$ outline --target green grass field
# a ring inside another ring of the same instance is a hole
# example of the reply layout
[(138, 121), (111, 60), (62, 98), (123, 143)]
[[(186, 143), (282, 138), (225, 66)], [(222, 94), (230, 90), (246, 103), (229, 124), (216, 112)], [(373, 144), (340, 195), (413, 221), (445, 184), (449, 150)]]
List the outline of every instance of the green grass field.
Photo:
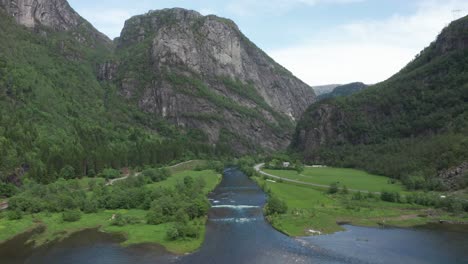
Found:
[(327, 185), (338, 182), (340, 187), (345, 186), (350, 189), (363, 190), (374, 192), (380, 192), (384, 190), (389, 191), (394, 191), (403, 192), (403, 186), (398, 183), (393, 184), (389, 183), (389, 178), (382, 176), (375, 175), (367, 173), (367, 172), (354, 169), (338, 168), (333, 168), (329, 167), (323, 168), (314, 168), (306, 167), (303, 172), (299, 174), (293, 170), (271, 170), (265, 169), (264, 171), (270, 174), (290, 179), (318, 184)]
[[(259, 185), (284, 201), (288, 206), (288, 212), (283, 215), (268, 216), (268, 220), (275, 228), (284, 233), (291, 236), (304, 236), (313, 234), (310, 230), (319, 231), (323, 233), (332, 233), (343, 229), (338, 223), (351, 223), (355, 225), (370, 226), (377, 226), (382, 224), (403, 227), (419, 225), (440, 219), (466, 221), (467, 215), (451, 215), (443, 211), (430, 209), (433, 214), (437, 211), (434, 216), (426, 216), (429, 208), (417, 205), (385, 202), (380, 200), (379, 194), (367, 199), (357, 200), (352, 199), (353, 193), (344, 194), (340, 192), (332, 195), (327, 193), (327, 189), (279, 181), (275, 182), (267, 181), (262, 177), (254, 177)], [(340, 188), (345, 185), (349, 188), (377, 192), (384, 190), (402, 192), (403, 188), (400, 184), (388, 184), (388, 178), (369, 174), (358, 170), (330, 168), (306, 168), (302, 175), (298, 175), (296, 171), (282, 170), (263, 170), (270, 174), (286, 178), (319, 184), (328, 185), (334, 182), (340, 182)]]
[[(123, 245), (128, 245), (144, 243), (159, 243), (171, 252), (180, 254), (194, 251), (200, 247), (204, 239), (205, 227), (206, 218), (193, 220), (195, 224), (199, 226), (202, 233), (199, 238), (173, 241), (166, 240), (166, 233), (173, 223), (166, 223), (159, 225), (149, 225), (145, 224), (145, 218), (147, 211), (134, 209), (135, 210), (104, 210), (97, 213), (89, 214), (82, 214), (81, 220), (74, 222), (64, 222), (60, 213), (49, 214), (47, 213), (41, 213), (33, 215), (26, 215), (20, 220), (9, 220), (5, 217), (0, 217), (0, 241), (4, 241), (33, 228), (39, 225), (44, 225), (46, 228), (44, 232), (36, 235), (32, 238), (36, 243), (37, 246), (42, 245), (55, 240), (59, 240), (67, 237), (71, 234), (84, 229), (95, 228), (100, 228), (101, 231), (121, 233), (127, 238)], [(206, 194), (215, 188), (221, 179), (221, 175), (211, 170), (203, 171), (181, 171), (173, 175), (164, 181), (147, 185), (146, 188), (165, 187), (172, 187), (186, 176), (199, 177), (203, 177), (206, 183), (204, 190)], [(141, 220), (139, 224), (129, 225), (121, 227), (111, 225), (111, 216), (118, 213), (126, 216), (130, 216)]]

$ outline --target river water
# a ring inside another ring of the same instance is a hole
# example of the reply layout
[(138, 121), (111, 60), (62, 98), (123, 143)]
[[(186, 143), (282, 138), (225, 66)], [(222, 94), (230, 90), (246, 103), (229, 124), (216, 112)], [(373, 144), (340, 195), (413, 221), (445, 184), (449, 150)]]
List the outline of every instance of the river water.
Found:
[(142, 245), (125, 248), (118, 246), (122, 238), (90, 230), (78, 233), (63, 241), (45, 248), (34, 250), (23, 244), (27, 236), (20, 237), (0, 247), (0, 263), (43, 263), (78, 264), (97, 263), (108, 264), (183, 263), (220, 263), (224, 264), (235, 263), (263, 263), (267, 264), (286, 263), (440, 263), (468, 263), (468, 236), (467, 227), (445, 226), (438, 225), (428, 228), (408, 229), (384, 228), (370, 228), (346, 226), (347, 231), (341, 232), (331, 235), (297, 238), (290, 238), (274, 230), (265, 220), (262, 213), (262, 209), (267, 197), (257, 185), (236, 169), (227, 169), (221, 183), (210, 196), (212, 207), (209, 212), (209, 217), (205, 242), (198, 252), (182, 256), (171, 255), (162, 248), (154, 245)]

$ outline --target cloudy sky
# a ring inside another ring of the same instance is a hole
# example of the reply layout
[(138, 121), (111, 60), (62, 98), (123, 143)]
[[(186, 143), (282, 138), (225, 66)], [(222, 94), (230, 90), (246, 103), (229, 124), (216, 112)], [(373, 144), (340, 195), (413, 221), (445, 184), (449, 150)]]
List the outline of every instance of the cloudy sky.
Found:
[(330, 84), (334, 83), (341, 84), (357, 81), (361, 81), (371, 84), (385, 80), (406, 65), (411, 59), (436, 38), (437, 34), (452, 20), (468, 14), (468, 1), (464, 0), (223, 0), (77, 0), (69, 0), (72, 7), (101, 31), (112, 38), (119, 36), (125, 20), (135, 15), (162, 8), (179, 7), (196, 10), (203, 14), (212, 14), (230, 18), (238, 24), (243, 33), (280, 63), (310, 85)]

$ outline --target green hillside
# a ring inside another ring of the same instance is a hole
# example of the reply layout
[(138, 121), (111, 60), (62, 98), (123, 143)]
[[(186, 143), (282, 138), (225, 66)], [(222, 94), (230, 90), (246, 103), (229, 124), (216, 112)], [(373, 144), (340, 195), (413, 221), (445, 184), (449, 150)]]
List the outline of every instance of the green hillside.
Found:
[[(308, 162), (321, 162), (337, 166), (362, 168), (373, 173), (399, 178), (410, 188), (445, 189), (459, 189), (467, 186), (468, 177), (464, 163), (468, 160), (468, 42), (466, 38), (468, 34), (468, 17), (464, 17), (445, 28), (438, 38), (401, 71), (388, 80), (373, 86), (349, 97), (342, 97), (317, 103), (310, 107), (299, 124), (292, 145), (293, 149), (302, 152)], [(451, 167), (454, 173), (444, 177), (444, 172)]]
[(113, 84), (98, 81), (98, 69), (101, 64), (112, 58), (112, 45), (97, 39), (83, 43), (74, 38), (77, 31), (88, 40), (93, 38), (92, 34), (86, 35), (88, 31), (78, 28), (73, 31), (58, 32), (43, 28), (34, 32), (19, 25), (0, 9), (0, 91), (0, 178), (16, 184), (25, 171), (32, 178), (45, 183), (53, 181), (59, 177), (67, 177), (93, 175), (104, 168), (166, 163), (178, 159), (182, 159), (184, 155), (194, 156), (193, 152), (209, 152), (209, 148), (197, 143), (197, 139), (152, 116), (145, 114), (123, 101)]

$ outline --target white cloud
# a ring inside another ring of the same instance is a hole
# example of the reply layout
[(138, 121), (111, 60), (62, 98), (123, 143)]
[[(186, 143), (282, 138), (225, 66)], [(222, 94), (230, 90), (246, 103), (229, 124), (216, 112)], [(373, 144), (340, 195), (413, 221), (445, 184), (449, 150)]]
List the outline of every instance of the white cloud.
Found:
[(412, 15), (404, 16), (398, 14), (383, 20), (372, 20), (358, 21), (337, 27), (314, 36), (306, 42), (282, 49), (270, 50), (269, 54), (281, 64), (290, 70), (300, 78), (311, 85), (334, 83), (348, 83), (354, 81), (362, 81), (370, 84), (382, 81), (390, 77), (397, 72), (409, 62), (425, 47), (429, 45), (435, 39), (438, 34), (453, 18), (452, 9), (457, 8), (468, 11), (468, 3), (460, 1), (423, 1), (419, 6), (417, 12)]

